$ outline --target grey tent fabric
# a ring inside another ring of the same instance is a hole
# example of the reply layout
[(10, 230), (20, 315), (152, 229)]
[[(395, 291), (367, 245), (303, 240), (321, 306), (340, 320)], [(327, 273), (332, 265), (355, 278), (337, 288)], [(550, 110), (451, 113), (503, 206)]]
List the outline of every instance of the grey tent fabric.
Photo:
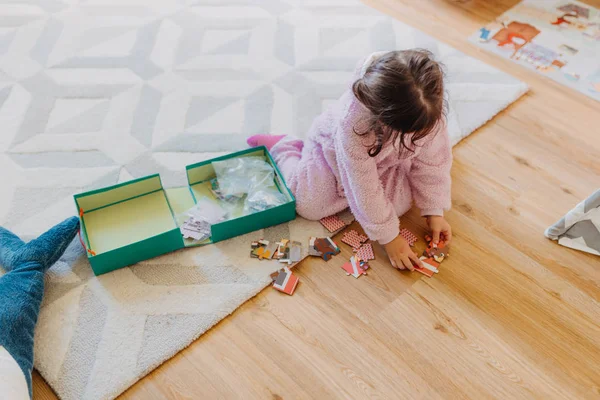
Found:
[(556, 223), (546, 229), (545, 236), (556, 241), (561, 245), (590, 253), (596, 255), (600, 255), (600, 188), (596, 192), (580, 203)]

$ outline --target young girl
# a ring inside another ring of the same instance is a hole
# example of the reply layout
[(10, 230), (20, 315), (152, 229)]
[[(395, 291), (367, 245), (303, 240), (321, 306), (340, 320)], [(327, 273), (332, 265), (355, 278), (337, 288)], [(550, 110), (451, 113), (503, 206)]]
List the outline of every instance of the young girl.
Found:
[(349, 207), (371, 240), (377, 240), (384, 246), (394, 268), (413, 270), (413, 264), (422, 265), (416, 254), (399, 234), (399, 217), (409, 210), (413, 201), (427, 220), (435, 243), (441, 238), (451, 241), (451, 229), (443, 216), (443, 210), (450, 208), (450, 169), (452, 161), (451, 148), (444, 118), (445, 105), (442, 69), (429, 52), (421, 50), (408, 50), (373, 54), (360, 64), (352, 87), (344, 93), (334, 106), (318, 117), (314, 122), (305, 141), (283, 136), (257, 135), (247, 139), (250, 146), (264, 145), (269, 149), (296, 198), (298, 214), (313, 221), (337, 213)]

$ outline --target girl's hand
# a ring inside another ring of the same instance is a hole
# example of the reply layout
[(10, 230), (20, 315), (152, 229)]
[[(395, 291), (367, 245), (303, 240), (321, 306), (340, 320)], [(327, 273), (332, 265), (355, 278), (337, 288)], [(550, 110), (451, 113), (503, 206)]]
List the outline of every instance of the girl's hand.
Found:
[(433, 242), (437, 244), (441, 239), (445, 241), (448, 246), (452, 239), (452, 235), (451, 228), (447, 221), (441, 216), (427, 216), (426, 219), (428, 225), (432, 232), (432, 236)]
[(412, 250), (406, 240), (402, 236), (398, 235), (394, 240), (384, 246), (393, 267), (401, 270), (408, 269), (412, 272), (414, 270), (413, 263), (421, 267), (423, 266), (422, 262)]

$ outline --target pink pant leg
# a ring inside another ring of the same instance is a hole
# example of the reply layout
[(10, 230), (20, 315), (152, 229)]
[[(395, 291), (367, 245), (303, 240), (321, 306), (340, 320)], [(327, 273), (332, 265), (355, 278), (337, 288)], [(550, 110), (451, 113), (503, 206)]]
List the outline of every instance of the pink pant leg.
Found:
[(301, 159), (304, 143), (302, 140), (289, 136), (287, 136), (275, 144), (270, 151), (272, 156), (288, 185), (291, 185), (291, 180), (297, 168), (297, 166)]
[(275, 145), (271, 151), (274, 159), (296, 199), (296, 207), (299, 215), (310, 220), (318, 220), (327, 216), (333, 215), (348, 208), (347, 200), (339, 195), (337, 191), (337, 180), (323, 156), (322, 151), (312, 143), (305, 144), (301, 139), (285, 138)]

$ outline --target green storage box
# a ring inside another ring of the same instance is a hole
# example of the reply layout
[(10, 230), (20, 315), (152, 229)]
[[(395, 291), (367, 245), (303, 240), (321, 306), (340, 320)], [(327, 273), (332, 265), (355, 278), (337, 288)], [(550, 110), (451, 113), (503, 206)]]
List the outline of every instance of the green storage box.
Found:
[[(91, 266), (97, 276), (156, 256), (187, 247), (206, 245), (292, 220), (296, 217), (295, 200), (267, 149), (263, 147), (256, 147), (187, 166), (186, 170), (188, 186), (164, 189), (159, 174), (152, 175), (98, 190), (83, 193), (73, 196), (80, 216), (82, 241), (86, 248)], [(195, 205), (197, 198), (205, 197), (213, 201), (218, 202), (210, 190), (210, 180), (216, 176), (211, 162), (246, 156), (261, 156), (274, 167), (276, 185), (289, 201), (279, 206), (253, 214), (236, 216), (235, 212), (231, 219), (212, 225), (210, 239), (200, 243), (182, 237), (179, 227), (184, 221), (186, 211)]]

